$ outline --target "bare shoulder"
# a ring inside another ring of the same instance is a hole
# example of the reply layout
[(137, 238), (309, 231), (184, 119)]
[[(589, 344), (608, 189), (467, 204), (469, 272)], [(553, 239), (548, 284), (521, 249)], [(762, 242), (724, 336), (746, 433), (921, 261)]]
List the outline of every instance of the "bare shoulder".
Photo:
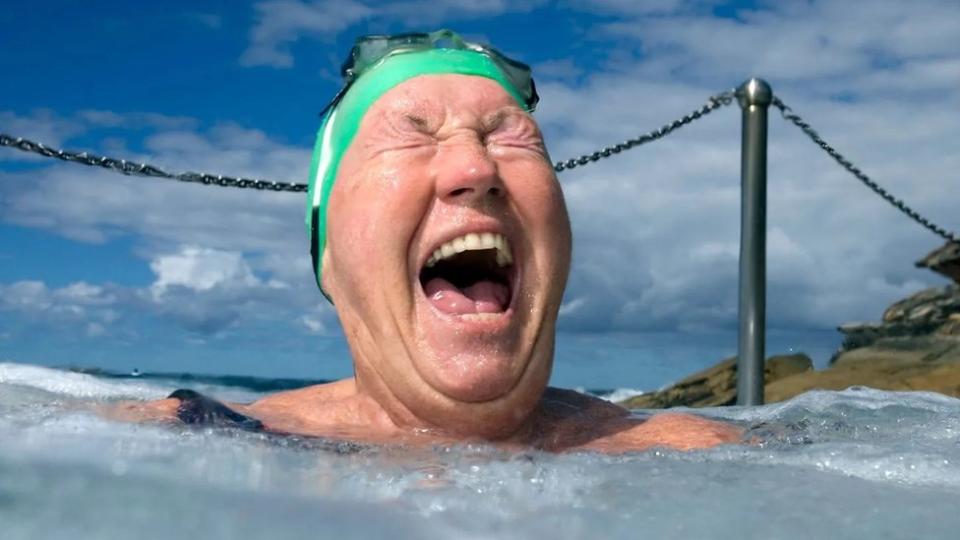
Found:
[(578, 448), (591, 448), (594, 442), (608, 438), (629, 425), (629, 411), (610, 402), (575, 391), (556, 388), (547, 388), (535, 416), (535, 431), (534, 444), (541, 449), (551, 451), (563, 451)]
[(306, 405), (314, 405), (318, 403), (336, 401), (344, 398), (354, 393), (355, 386), (352, 379), (347, 379), (334, 382), (314, 385), (302, 388), (275, 393), (264, 397), (246, 407), (250, 411), (263, 410), (287, 410), (300, 408)]
[(640, 419), (630, 427), (618, 432), (602, 441), (605, 450), (614, 452), (643, 450), (656, 447), (662, 447), (680, 450), (692, 450), (709, 448), (723, 444), (734, 444), (742, 442), (743, 429), (731, 424), (686, 413), (664, 412), (652, 416), (646, 419)]
[(614, 453), (636, 451), (657, 447), (687, 450), (707, 448), (722, 444), (741, 442), (742, 429), (727, 423), (685, 413), (665, 412), (643, 417), (632, 414), (629, 410), (596, 397), (569, 390), (550, 388), (544, 394), (541, 415), (544, 437), (542, 445), (545, 449), (562, 450), (583, 449)]
[[(311, 432), (303, 426), (309, 423), (310, 411), (318, 409), (327, 410), (320, 405), (341, 400), (352, 393), (353, 380), (346, 380), (275, 393), (248, 404), (227, 402), (221, 404), (233, 411), (263, 421), (270, 428), (292, 433)], [(164, 399), (149, 401), (126, 401), (98, 407), (97, 413), (108, 419), (126, 422), (153, 422), (166, 423), (179, 421), (178, 415), (182, 403), (181, 399), (171, 397)]]

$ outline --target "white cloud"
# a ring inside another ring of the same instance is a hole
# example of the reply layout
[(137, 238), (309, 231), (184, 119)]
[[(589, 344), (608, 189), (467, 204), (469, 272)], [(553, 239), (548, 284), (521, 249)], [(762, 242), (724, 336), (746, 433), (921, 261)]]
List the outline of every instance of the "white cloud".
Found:
[(179, 253), (161, 256), (153, 260), (149, 265), (157, 277), (151, 288), (157, 298), (172, 286), (181, 286), (194, 291), (206, 291), (216, 286), (225, 287), (251, 287), (261, 285), (261, 281), (256, 277), (243, 259), (242, 254), (192, 246), (185, 246)]
[(508, 12), (527, 11), (543, 3), (541, 0), (412, 0), (389, 2), (360, 2), (353, 0), (318, 0), (309, 2), (298, 0), (268, 0), (255, 5), (257, 24), (250, 30), (250, 42), (240, 59), (241, 64), (247, 66), (268, 66), (278, 68), (290, 68), (294, 63), (294, 58), (289, 49), (291, 45), (301, 39), (308, 38), (331, 40), (341, 32), (362, 21), (391, 22), (400, 22), (417, 31), (430, 30), (423, 25), (434, 25), (444, 21), (493, 16)]
[[(635, 17), (607, 24), (602, 27), (613, 36), (634, 43), (645, 58), (652, 58), (643, 72), (660, 76), (661, 80), (677, 77), (736, 81), (752, 75), (760, 75), (779, 81), (816, 82), (820, 92), (860, 91), (865, 89), (854, 83), (867, 74), (880, 74), (880, 79), (891, 76), (912, 88), (926, 88), (925, 76), (942, 79), (946, 75), (939, 69), (925, 70), (905, 69), (904, 63), (937, 61), (957, 56), (956, 36), (960, 34), (960, 4), (949, 0), (930, 0), (907, 4), (896, 1), (813, 2), (793, 1), (771, 3), (755, 10), (741, 9), (737, 19), (715, 17), (703, 8), (699, 14), (681, 10), (674, 14)], [(912, 79), (900, 78), (904, 71), (911, 71)], [(948, 81), (957, 79), (947, 74)]]
[(28, 322), (47, 325), (57, 333), (69, 333), (72, 328), (85, 328), (86, 335), (101, 335), (106, 333), (108, 326), (118, 318), (115, 308), (120, 301), (116, 289), (112, 286), (105, 287), (82, 282), (76, 282), (58, 289), (49, 289), (44, 282), (30, 280), (0, 285), (0, 312), (8, 312), (16, 314)]
[[(109, 171), (66, 164), (54, 163), (40, 169), (2, 173), (3, 182), (0, 186), (0, 208), (5, 221), (19, 225), (47, 229), (73, 239), (89, 242), (105, 242), (118, 233), (134, 233), (146, 239), (143, 256), (152, 259), (154, 253), (172, 251), (184, 244), (214, 249), (270, 254), (286, 261), (286, 265), (276, 264), (285, 282), (300, 270), (293, 261), (308, 264), (302, 217), (304, 205), (302, 195), (218, 188), (138, 177), (125, 177)], [(221, 123), (205, 131), (182, 129), (157, 129), (143, 141), (144, 153), (119, 149), (116, 154), (131, 160), (150, 162), (173, 171), (186, 170), (210, 171), (257, 178), (301, 180), (306, 178), (310, 149), (283, 145), (270, 140), (261, 132)], [(302, 282), (309, 280), (310, 272), (304, 269)]]
[[(582, 83), (551, 82), (541, 85), (542, 102), (538, 115), (544, 125), (555, 159), (581, 154), (661, 125), (698, 106), (706, 97), (755, 73), (770, 78), (777, 93), (815, 126), (822, 135), (889, 190), (946, 228), (960, 230), (955, 210), (960, 203), (960, 193), (947, 187), (960, 163), (953, 146), (960, 136), (960, 122), (947, 112), (960, 108), (960, 48), (948, 36), (960, 35), (959, 6), (934, 2), (917, 4), (881, 3), (873, 10), (847, 9), (846, 5), (803, 2), (746, 12), (736, 21), (697, 14), (680, 5), (680, 15), (641, 16), (603, 28), (622, 43), (610, 49), (636, 47), (637, 57), (612, 56), (608, 70), (591, 73)], [(659, 330), (729, 328), (736, 322), (739, 203), (739, 109), (734, 105), (652, 144), (561, 176), (574, 222), (575, 246), (574, 269), (560, 326), (567, 329)], [(847, 320), (876, 318), (889, 302), (942, 279), (912, 266), (912, 262), (940, 242), (867, 190), (771, 109), (768, 211), (768, 317), (774, 328), (829, 328)]]
[[(313, 281), (303, 219), (304, 195), (219, 188), (120, 175), (107, 171), (48, 161), (42, 168), (0, 172), (0, 215), (7, 223), (43, 229), (83, 242), (107, 242), (119, 235), (134, 235), (136, 252), (157, 277), (143, 288), (126, 288), (108, 284), (74, 284), (52, 291), (41, 282), (22, 282), (5, 286), (3, 306), (27, 317), (53, 324), (70, 312), (75, 322), (94, 316), (107, 332), (117, 319), (126, 320), (147, 314), (158, 315), (195, 334), (217, 334), (248, 325), (295, 320), (308, 311), (327, 328), (336, 328), (335, 316)], [(196, 121), (143, 123), (150, 115), (82, 114), (67, 118), (49, 117), (50, 125), (76, 124), (76, 134), (107, 124), (131, 139), (113, 138), (121, 149), (114, 155), (157, 164), (172, 170), (201, 170), (264, 178), (296, 180), (305, 178), (310, 149), (279, 144), (258, 131), (223, 123), (204, 130), (196, 129)], [(101, 302), (105, 306), (91, 315), (90, 306)], [(148, 132), (142, 144), (135, 144), (145, 128)], [(142, 152), (130, 151), (128, 146), (143, 147)], [(95, 326), (89, 334), (103, 334)], [(104, 310), (109, 303), (114, 312)]]
[(198, 123), (195, 119), (187, 117), (144, 112), (119, 114), (115, 112), (103, 110), (88, 110), (80, 110), (76, 115), (77, 119), (83, 122), (89, 127), (96, 128), (100, 127), (133, 129), (140, 128), (150, 128), (170, 130), (177, 129), (195, 129)]
[(573, 8), (594, 13), (625, 15), (649, 15), (674, 13), (684, 10), (705, 7), (718, 2), (680, 0), (573, 0), (568, 2)]
[(531, 68), (537, 77), (537, 81), (543, 81), (548, 79), (575, 80), (584, 74), (583, 69), (576, 65), (571, 57), (546, 61), (536, 64)]
[[(254, 322), (260, 320), (275, 321), (307, 309), (310, 304), (309, 298), (313, 297), (319, 302), (319, 295), (310, 291), (293, 291), (287, 284), (275, 279), (264, 281), (255, 275), (242, 253), (190, 246), (184, 246), (174, 253), (159, 255), (149, 263), (157, 278), (147, 289), (136, 292), (153, 311), (175, 322), (185, 329), (202, 334), (215, 334), (238, 324)], [(307, 328), (313, 333), (320, 333), (324, 328), (320, 318), (314, 318), (319, 326)]]
[[(43, 142), (51, 146), (58, 146), (66, 139), (83, 131), (83, 123), (75, 119), (60, 117), (52, 111), (44, 109), (33, 110), (29, 115), (19, 115), (9, 111), (0, 111), (0, 125), (6, 134), (31, 140)], [(38, 161), (47, 159), (39, 156), (5, 150), (0, 153), (0, 163), (7, 161)]]
[[(657, 127), (700, 105), (707, 96), (756, 74), (770, 78), (776, 92), (873, 178), (938, 223), (956, 231), (960, 191), (949, 189), (960, 167), (960, 123), (952, 112), (960, 109), (960, 53), (953, 35), (955, 3), (873, 3), (874, 9), (843, 8), (853, 4), (790, 3), (742, 13), (735, 21), (701, 15), (697, 4), (666, 4), (654, 14), (634, 13), (628, 21), (603, 27), (612, 49), (630, 52), (583, 75), (561, 57), (554, 60), (554, 78), (539, 86), (543, 99), (538, 113), (554, 158), (568, 158)], [(37, 281), (6, 285), (2, 292), (4, 310), (29, 305), (49, 313), (59, 301), (63, 318), (99, 309), (96, 322), (106, 328), (124, 318), (124, 305), (159, 314), (196, 333), (217, 334), (260, 321), (286, 321), (300, 331), (324, 333), (337, 327), (333, 313), (314, 288), (303, 226), (302, 196), (221, 189), (134, 178), (57, 163), (27, 172), (0, 172), (0, 213), (5, 221), (40, 228), (85, 241), (106, 241), (118, 234), (137, 235), (137, 252), (157, 273), (155, 298), (149, 285), (131, 292), (100, 284), (52, 291)], [(574, 224), (574, 269), (560, 319), (563, 329), (653, 331), (732, 329), (736, 321), (739, 208), (739, 109), (733, 104), (659, 141), (561, 176)], [(799, 132), (771, 111), (768, 211), (769, 317), (772, 328), (824, 329), (848, 320), (877, 318), (889, 302), (942, 279), (911, 265), (939, 241), (861, 186)], [(260, 131), (226, 123), (205, 129), (189, 122), (153, 123), (141, 151), (123, 154), (170, 167), (291, 180), (305, 179), (310, 150), (276, 142)], [(78, 132), (92, 125), (144, 126), (145, 120), (104, 114), (62, 118), (47, 113), (19, 116), (1, 117), (42, 133)], [(302, 28), (277, 19), (263, 37), (264, 49), (279, 51), (303, 36), (330, 36), (340, 31), (305, 17)], [(318, 17), (320, 3), (285, 2), (276, 5), (309, 10)], [(494, 14), (508, 7), (495, 1), (475, 8)], [(381, 12), (400, 19), (405, 2)]]
[(0, 295), (0, 307), (6, 310), (36, 309), (43, 310), (50, 308), (51, 300), (47, 289), (44, 283), (37, 281), (21, 281), (8, 285), (4, 285)]
[(102, 324), (95, 322), (89, 322), (86, 326), (86, 335), (89, 337), (98, 337), (106, 334), (106, 328)]
[(173, 253), (159, 255), (149, 263), (155, 275), (154, 282), (144, 287), (125, 287), (112, 284), (95, 285), (84, 282), (75, 282), (59, 288), (51, 288), (41, 281), (22, 281), (0, 285), (0, 312), (14, 313), (21, 322), (45, 327), (57, 334), (68, 334), (81, 331), (87, 337), (99, 337), (117, 333), (128, 336), (138, 333), (137, 320), (146, 315), (161, 317), (196, 336), (221, 335), (225, 332), (296, 319), (302, 332), (311, 335), (330, 335), (337, 326), (331, 309), (316, 291), (293, 288), (275, 279), (265, 281), (256, 276), (241, 253), (186, 246)]
[(319, 335), (326, 334), (329, 332), (322, 319), (312, 315), (303, 315), (300, 319), (301, 324), (306, 328), (309, 333)]
[(361, 3), (351, 0), (323, 0), (309, 3), (296, 0), (269, 0), (255, 5), (257, 24), (250, 30), (250, 44), (241, 57), (241, 64), (247, 66), (268, 66), (280, 68), (291, 67), (294, 61), (292, 54), (287, 50), (290, 44), (298, 40), (303, 35), (334, 35), (374, 13), (373, 9)]

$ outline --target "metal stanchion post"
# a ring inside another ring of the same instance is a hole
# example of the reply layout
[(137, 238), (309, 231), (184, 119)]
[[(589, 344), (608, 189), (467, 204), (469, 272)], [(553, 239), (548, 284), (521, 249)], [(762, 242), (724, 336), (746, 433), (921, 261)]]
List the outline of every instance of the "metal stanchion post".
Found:
[(761, 405), (764, 399), (766, 253), (766, 182), (767, 160), (767, 112), (773, 96), (770, 86), (761, 79), (753, 78), (742, 84), (736, 92), (742, 110), (741, 180), (742, 184), (741, 207), (741, 227), (739, 281), (739, 322), (737, 400), (737, 405)]

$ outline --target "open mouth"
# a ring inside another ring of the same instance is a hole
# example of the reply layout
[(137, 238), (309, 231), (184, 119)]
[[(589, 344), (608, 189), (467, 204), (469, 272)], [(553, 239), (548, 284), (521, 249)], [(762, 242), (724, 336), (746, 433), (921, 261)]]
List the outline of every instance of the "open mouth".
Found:
[(420, 270), (420, 283), (429, 302), (439, 311), (451, 315), (479, 315), (483, 317), (492, 317), (507, 312), (512, 299), (515, 277), (513, 255), (508, 240), (501, 233), (469, 233), (446, 242), (436, 249)]

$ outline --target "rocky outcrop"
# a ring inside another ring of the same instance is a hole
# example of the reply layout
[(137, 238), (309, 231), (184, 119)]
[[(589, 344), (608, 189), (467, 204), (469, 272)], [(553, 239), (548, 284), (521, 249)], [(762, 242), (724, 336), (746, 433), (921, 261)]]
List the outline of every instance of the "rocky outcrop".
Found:
[(928, 268), (954, 281), (955, 283), (960, 284), (960, 243), (956, 242), (947, 242), (947, 243), (931, 252), (922, 259), (915, 263), (916, 266), (922, 268)]
[(864, 347), (868, 347), (879, 341), (894, 338), (906, 338), (932, 335), (947, 336), (960, 336), (960, 286), (951, 284), (946, 286), (926, 289), (893, 304), (884, 313), (881, 322), (849, 323), (840, 326), (839, 330), (844, 336), (843, 343), (831, 362), (832, 365), (843, 353)]
[(831, 390), (841, 390), (853, 386), (867, 386), (883, 390), (902, 391), (933, 391), (960, 398), (960, 339), (935, 336), (918, 337), (884, 338), (869, 346), (850, 351), (840, 355), (828, 369), (811, 372), (775, 381), (765, 387), (765, 399), (769, 403), (785, 400), (807, 391), (816, 389)]
[[(843, 343), (827, 369), (814, 372), (809, 358), (804, 355), (776, 356), (767, 360), (765, 375), (765, 402), (770, 403), (785, 400), (813, 389), (840, 390), (853, 386), (866, 386), (886, 390), (917, 390), (938, 392), (960, 398), (960, 285), (951, 284), (921, 291), (895, 303), (886, 309), (880, 322), (843, 324), (839, 329), (844, 336)], [(736, 361), (731, 358), (691, 376), (668, 388), (631, 398), (621, 404), (630, 408), (662, 408), (678, 406), (698, 407), (728, 405), (736, 402)], [(951, 267), (942, 259), (936, 259), (940, 269), (960, 269), (960, 257), (953, 259), (958, 266)]]
[[(628, 408), (665, 408), (679, 406), (700, 407), (730, 405), (736, 402), (736, 385), (737, 373), (736, 358), (729, 358), (711, 367), (686, 378), (676, 384), (662, 390), (632, 397), (620, 404)], [(797, 374), (813, 370), (811, 358), (803, 354), (770, 357), (765, 364), (764, 380), (766, 384)]]
[[(786, 400), (811, 390), (841, 390), (854, 386), (863, 386), (892, 391), (933, 391), (960, 398), (960, 336), (935, 335), (930, 336), (882, 338), (875, 341), (872, 345), (855, 349), (839, 355), (828, 369), (814, 371), (807, 355), (774, 356), (767, 360), (765, 375), (765, 403), (772, 403)], [(664, 408), (680, 406), (697, 407), (731, 405), (736, 402), (736, 360), (731, 358), (689, 377), (665, 389), (633, 397), (619, 404), (629, 408)], [(960, 330), (960, 315), (953, 322)]]

